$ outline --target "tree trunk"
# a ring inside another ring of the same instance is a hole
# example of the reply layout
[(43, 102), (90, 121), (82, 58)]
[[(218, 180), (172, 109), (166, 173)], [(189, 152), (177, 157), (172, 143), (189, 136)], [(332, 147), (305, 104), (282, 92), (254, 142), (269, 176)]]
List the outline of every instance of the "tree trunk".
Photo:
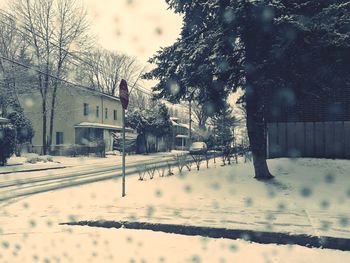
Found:
[[(256, 17), (259, 17), (261, 10), (255, 8), (251, 2), (247, 2), (246, 7), (247, 19), (246, 23), (247, 27), (245, 33), (242, 37), (245, 46), (246, 72), (246, 89), (245, 93), (247, 121), (247, 128), (251, 151), (253, 158), (253, 163), (255, 171), (255, 178), (259, 180), (265, 180), (273, 178), (273, 177), (269, 171), (266, 160), (267, 156), (266, 137), (266, 127), (264, 117), (264, 113), (266, 101), (265, 87), (263, 81), (265, 72), (261, 70), (262, 63), (266, 60), (267, 52), (271, 45), (271, 37), (273, 32), (266, 30), (270, 24), (266, 23), (261, 25), (261, 21)], [(262, 40), (257, 43), (257, 39)]]
[(247, 96), (246, 106), (247, 104), (247, 128), (250, 145), (253, 157), (253, 162), (255, 173), (255, 178), (261, 180), (265, 180), (273, 178), (273, 177), (269, 171), (266, 160), (266, 132), (263, 114), (259, 108), (258, 110), (258, 102), (254, 95), (250, 94), (252, 95)]
[(148, 154), (149, 153), (147, 139), (146, 133), (144, 133), (143, 137), (144, 135), (144, 141), (145, 153)]
[(46, 139), (47, 133), (47, 119), (46, 106), (46, 102), (44, 98), (41, 99), (43, 99), (42, 104), (42, 124), (43, 122), (42, 131), (42, 142), (43, 146), (42, 151), (43, 155), (46, 155), (47, 153), (47, 137)]
[(55, 111), (56, 99), (57, 87), (54, 87), (53, 93), (52, 95), (50, 115), (49, 132), (49, 138), (48, 145), (50, 148), (51, 151), (52, 142), (53, 138), (53, 134), (54, 118)]
[(46, 72), (44, 80), (44, 89), (42, 92), (42, 105), (43, 131), (43, 155), (46, 155), (47, 153), (47, 129), (47, 96), (49, 89), (49, 59), (46, 64)]

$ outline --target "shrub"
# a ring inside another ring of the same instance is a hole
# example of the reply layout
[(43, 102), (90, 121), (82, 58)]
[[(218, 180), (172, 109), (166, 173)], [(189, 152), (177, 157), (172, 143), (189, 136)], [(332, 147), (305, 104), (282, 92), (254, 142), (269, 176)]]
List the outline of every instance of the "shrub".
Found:
[(23, 146), (26, 143), (30, 143), (34, 135), (34, 131), (32, 126), (31, 123), (28, 118), (25, 117), (23, 111), (19, 110), (20, 111), (14, 111), (8, 114), (7, 118), (8, 118), (16, 130), (16, 156), (20, 156)]
[(165, 175), (166, 167), (164, 166), (159, 166), (158, 165), (157, 170), (159, 177), (164, 177)]
[(34, 164), (40, 161), (39, 156), (40, 155), (33, 153), (29, 153), (31, 154), (28, 154), (24, 157), (26, 157), (26, 162), (29, 163)]
[(146, 169), (146, 165), (141, 165), (137, 166), (137, 173), (138, 171), (139, 179), (137, 180), (143, 181), (145, 178)]
[(192, 155), (194, 154), (191, 155), (194, 162), (196, 166), (197, 170), (201, 169), (200, 168), (201, 163), (203, 159), (204, 158), (200, 155)]
[(155, 172), (157, 168), (154, 164), (154, 166), (147, 167), (146, 170), (147, 168), (147, 173), (148, 173), (151, 180), (155, 177), (154, 176)]
[(182, 173), (183, 168), (186, 166), (187, 159), (187, 155), (183, 154), (181, 155), (176, 155), (174, 158), (176, 162), (176, 164), (179, 170), (179, 173)]
[(186, 168), (189, 170), (187, 171), (191, 171), (192, 167), (192, 163), (193, 164), (191, 161), (187, 161), (189, 162), (186, 162)]
[(66, 154), (72, 157), (75, 157), (79, 155), (80, 153), (81, 155), (82, 149), (81, 151), (82, 147), (78, 147), (80, 146), (76, 144), (72, 144), (67, 147)]
[(16, 132), (15, 128), (11, 125), (3, 125), (1, 126), (0, 127), (0, 166), (4, 166), (7, 162), (7, 159), (11, 156), (12, 156), (15, 151), (16, 147)]
[(41, 156), (37, 154), (33, 153), (30, 153), (25, 155), (26, 159), (26, 162), (29, 163), (34, 164), (38, 162), (45, 162), (43, 163), (49, 162), (53, 162), (53, 157), (49, 155), (45, 155)]
[(168, 174), (168, 176), (174, 175), (171, 163), (167, 162)]
[(106, 153), (105, 149), (106, 145), (104, 140), (102, 139), (97, 139), (97, 140), (93, 142), (93, 144), (95, 147), (95, 152), (98, 156), (102, 157), (106, 157)]
[(45, 162), (53, 162), (53, 157), (50, 155), (43, 155), (45, 156), (40, 156), (40, 159)]

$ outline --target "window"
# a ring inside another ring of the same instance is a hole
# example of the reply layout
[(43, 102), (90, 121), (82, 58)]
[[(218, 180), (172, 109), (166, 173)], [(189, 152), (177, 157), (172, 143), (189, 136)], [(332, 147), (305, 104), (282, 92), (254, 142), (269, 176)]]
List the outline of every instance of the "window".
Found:
[(56, 145), (60, 145), (64, 143), (64, 141), (63, 132), (56, 132)]
[(96, 109), (96, 117), (99, 118), (99, 106), (97, 106)]
[(108, 119), (108, 110), (109, 109), (105, 108), (105, 119)]
[(117, 110), (114, 110), (113, 114), (114, 112), (114, 120), (117, 120)]
[(84, 103), (84, 111), (83, 112), (84, 116), (88, 116), (89, 112), (88, 104), (86, 103)]

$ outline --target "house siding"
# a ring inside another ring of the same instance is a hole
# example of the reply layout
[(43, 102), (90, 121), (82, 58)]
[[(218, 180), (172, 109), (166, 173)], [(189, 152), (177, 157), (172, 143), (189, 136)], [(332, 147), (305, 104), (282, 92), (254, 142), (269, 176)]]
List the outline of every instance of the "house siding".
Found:
[[(72, 87), (68, 88), (62, 87), (57, 92), (54, 123), (52, 146), (56, 146), (56, 132), (63, 132), (64, 140), (64, 145), (70, 145), (82, 142), (76, 141), (76, 135), (75, 126), (80, 123), (87, 122), (113, 125), (122, 127), (121, 106), (119, 99), (96, 92)], [(26, 115), (30, 120), (34, 128), (35, 134), (32, 140), (33, 148), (38, 152), (40, 152), (42, 148), (42, 131), (41, 98), (38, 92), (33, 91), (33, 92), (26, 94), (21, 94), (20, 101)], [(49, 135), (50, 104), (47, 108), (47, 136)], [(84, 117), (84, 103), (88, 104), (89, 110), (88, 115)], [(109, 114), (109, 119), (104, 118), (104, 108), (108, 108)], [(113, 120), (113, 111), (116, 110), (118, 114), (117, 120)], [(99, 117), (96, 116), (96, 107), (99, 106)], [(110, 145), (110, 138), (106, 138), (108, 145)], [(49, 97), (47, 101), (51, 104), (51, 98)]]

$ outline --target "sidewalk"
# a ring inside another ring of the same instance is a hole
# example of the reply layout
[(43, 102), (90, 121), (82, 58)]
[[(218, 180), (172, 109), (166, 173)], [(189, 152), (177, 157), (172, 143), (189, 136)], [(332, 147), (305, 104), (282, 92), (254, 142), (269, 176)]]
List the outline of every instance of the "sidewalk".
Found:
[[(154, 224), (169, 224), (267, 232), (276, 233), (309, 235), (316, 237), (330, 237), (350, 239), (350, 172), (350, 161), (301, 159), (294, 162), (286, 159), (269, 160), (270, 171), (277, 176), (274, 181), (266, 183), (253, 179), (253, 169), (251, 163), (221, 167), (219, 163), (210, 165), (210, 169), (206, 169), (203, 162), (200, 172), (193, 171), (162, 178), (155, 176), (154, 180), (139, 181), (137, 176), (127, 177), (126, 186), (127, 197), (121, 198), (121, 179), (113, 180), (36, 195), (2, 207), (0, 222), (2, 233), (9, 237), (14, 233), (18, 235), (28, 234), (33, 235), (46, 233), (52, 235), (64, 231), (96, 231), (100, 234), (106, 230), (75, 226), (71, 227), (59, 226), (60, 223), (81, 221), (146, 222)], [(346, 259), (350, 259), (350, 252), (342, 252)]]
[[(213, 227), (233, 229), (241, 229), (296, 234), (304, 234), (319, 237), (327, 236), (331, 237), (350, 238), (350, 183), (350, 161), (312, 160), (301, 160), (295, 163), (287, 160), (273, 160), (270, 165), (277, 178), (272, 182), (260, 182), (253, 179), (251, 164), (244, 164), (206, 169), (203, 163), (200, 171), (187, 172), (181, 177), (159, 178), (142, 182), (133, 177), (127, 179), (127, 197), (122, 199), (112, 192), (118, 188), (110, 189), (110, 197), (106, 196), (99, 202), (100, 206), (78, 216), (79, 220), (95, 220), (128, 221)], [(113, 199), (117, 202), (106, 202)]]
[[(99, 219), (121, 221), (129, 220), (156, 223), (168, 223), (240, 229), (253, 229), (261, 231), (271, 231), (318, 236), (329, 236), (350, 238), (350, 210), (348, 193), (350, 174), (343, 173), (335, 166), (334, 182), (328, 184), (324, 178), (327, 171), (322, 171), (323, 167), (308, 166), (304, 164), (294, 165), (285, 159), (282, 165), (277, 162), (271, 161), (272, 172), (276, 175), (280, 171), (274, 183), (267, 183), (256, 181), (253, 177), (251, 164), (234, 165), (214, 168), (206, 169), (204, 163), (200, 171), (185, 172), (183, 176), (175, 176), (160, 178), (156, 175), (154, 180), (139, 181), (137, 175), (128, 177), (126, 187), (128, 195), (124, 198), (120, 197), (121, 180), (115, 180), (47, 193), (27, 198), (26, 202), (43, 205), (48, 205), (61, 213), (58, 208), (67, 209), (80, 220), (95, 220)], [(52, 210), (45, 210), (45, 216), (49, 216)], [(73, 201), (80, 209), (74, 209)], [(349, 171), (344, 164), (343, 171)], [(350, 162), (344, 161), (348, 167)], [(328, 159), (323, 162), (333, 162)], [(91, 196), (85, 195), (89, 192)]]
[(0, 167), (0, 175), (10, 174), (17, 173), (23, 173), (39, 171), (45, 171), (49, 170), (62, 169), (68, 167), (66, 166), (61, 164), (50, 162), (49, 163), (31, 164), (21, 164), (11, 165), (3, 167)]

